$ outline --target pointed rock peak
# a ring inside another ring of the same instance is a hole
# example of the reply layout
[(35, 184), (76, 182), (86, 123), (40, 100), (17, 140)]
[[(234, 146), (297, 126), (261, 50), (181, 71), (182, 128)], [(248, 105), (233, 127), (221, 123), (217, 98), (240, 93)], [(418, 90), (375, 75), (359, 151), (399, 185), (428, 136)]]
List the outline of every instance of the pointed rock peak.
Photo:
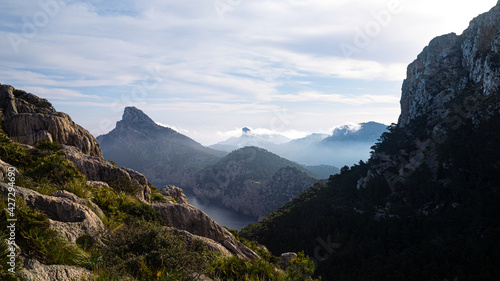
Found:
[(129, 124), (151, 124), (156, 125), (156, 123), (142, 111), (139, 109), (135, 107), (131, 106), (132, 107), (126, 107), (123, 114), (122, 121)]
[(250, 134), (251, 132), (251, 131), (248, 127), (244, 127), (243, 129), (242, 127), (242, 135)]

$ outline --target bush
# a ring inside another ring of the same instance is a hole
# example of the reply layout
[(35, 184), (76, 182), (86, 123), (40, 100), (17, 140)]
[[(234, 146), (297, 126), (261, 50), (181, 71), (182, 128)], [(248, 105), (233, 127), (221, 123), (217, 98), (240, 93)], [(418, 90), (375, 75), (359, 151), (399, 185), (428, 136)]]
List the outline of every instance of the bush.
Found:
[(207, 270), (210, 257), (206, 248), (201, 242), (197, 241), (188, 244), (185, 238), (169, 231), (167, 229), (157, 225), (145, 222), (138, 222), (137, 224), (126, 226), (116, 231), (107, 239), (106, 243), (108, 247), (103, 253), (103, 266), (106, 266), (118, 274), (128, 274), (139, 280), (190, 280), (191, 274), (195, 272), (202, 273)]

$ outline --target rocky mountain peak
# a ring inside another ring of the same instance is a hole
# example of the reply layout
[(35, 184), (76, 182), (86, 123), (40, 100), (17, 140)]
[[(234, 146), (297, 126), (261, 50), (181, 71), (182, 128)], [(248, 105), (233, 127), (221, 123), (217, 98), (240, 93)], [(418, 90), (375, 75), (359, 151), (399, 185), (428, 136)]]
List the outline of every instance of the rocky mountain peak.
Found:
[(156, 123), (148, 116), (141, 110), (133, 106), (129, 106), (131, 107), (125, 107), (123, 116), (122, 117), (122, 122), (123, 122), (129, 125), (146, 125), (150, 126), (152, 125), (156, 126)]
[(500, 1), (494, 8), (472, 20), (468, 28), (460, 35), (452, 33), (435, 38), (430, 43), (407, 69), (407, 79), (403, 82), (401, 104), (401, 113), (398, 124), (400, 127), (404, 127), (412, 120), (420, 116), (427, 116), (427, 124), (434, 125), (460, 111), (461, 117), (484, 119), (500, 108), (498, 103), (490, 102), (487, 108), (477, 105), (494, 96), (498, 96), (500, 88)]

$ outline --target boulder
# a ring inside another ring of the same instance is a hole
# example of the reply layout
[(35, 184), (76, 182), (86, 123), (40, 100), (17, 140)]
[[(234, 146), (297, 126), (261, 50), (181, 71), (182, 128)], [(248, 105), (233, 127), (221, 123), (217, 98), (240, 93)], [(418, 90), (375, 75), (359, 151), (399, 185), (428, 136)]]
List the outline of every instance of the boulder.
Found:
[(209, 216), (202, 211), (189, 204), (176, 204), (169, 202), (162, 202), (152, 205), (162, 214), (167, 226), (173, 227), (178, 229), (183, 230), (195, 235), (208, 238), (220, 244), (232, 253), (242, 258), (254, 259), (259, 257), (256, 253), (251, 250), (238, 241), (232, 234), (210, 218)]
[(297, 254), (293, 252), (288, 252), (286, 253), (282, 253), (280, 256), (280, 268), (284, 270), (287, 266), (288, 264), (292, 259), (297, 257)]
[(88, 278), (92, 276), (91, 272), (86, 269), (72, 266), (62, 265), (46, 265), (41, 263), (35, 259), (26, 259), (24, 262), (23, 268), (18, 272), (18, 276), (23, 280), (28, 281), (51, 281), (55, 280), (60, 281), (65, 281), (82, 280)]
[(184, 193), (182, 189), (173, 185), (167, 185), (165, 186), (159, 190), (160, 193), (168, 199), (169, 197), (173, 199), (179, 204), (189, 204), (188, 200)]
[[(22, 176), (16, 168), (9, 164), (5, 162), (0, 159), (0, 180), (3, 181), (7, 182), (8, 180), (8, 176), (10, 172), (14, 173), (14, 177), (15, 179), (19, 179)], [(13, 167), (13, 171), (12, 169)]]
[(191, 234), (190, 232), (183, 230), (179, 230), (174, 228), (170, 228), (173, 230), (179, 233), (184, 236), (189, 243), (190, 243), (196, 240), (201, 241), (206, 247), (209, 251), (215, 252), (227, 257), (229, 257), (232, 255), (230, 251), (220, 244), (211, 239), (202, 236)]
[[(76, 242), (77, 238), (83, 235), (88, 235), (96, 237), (105, 230), (105, 226), (97, 215), (88, 207), (80, 202), (73, 201), (75, 196), (69, 192), (63, 193), (72, 199), (43, 195), (35, 191), (21, 187), (13, 186), (17, 197), (23, 198), (27, 206), (31, 208), (36, 208), (47, 215), (52, 228), (65, 237), (71, 242)], [(4, 194), (8, 193), (9, 185), (0, 181), (0, 192)]]
[(102, 153), (99, 145), (96, 139), (86, 130), (74, 122), (67, 114), (55, 111), (51, 103), (32, 94), (19, 90), (14, 89), (12, 86), (0, 84), (0, 109), (3, 113), (2, 127), (6, 134), (12, 139), (25, 144), (34, 145), (41, 141), (45, 140), (78, 147), (79, 150), (86, 154), (102, 158)]

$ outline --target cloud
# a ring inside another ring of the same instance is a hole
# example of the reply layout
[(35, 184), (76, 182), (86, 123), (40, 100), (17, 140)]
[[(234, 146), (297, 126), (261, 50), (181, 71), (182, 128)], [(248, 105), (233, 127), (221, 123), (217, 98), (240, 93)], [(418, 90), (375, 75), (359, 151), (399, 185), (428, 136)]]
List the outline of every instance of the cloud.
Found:
[(86, 95), (82, 94), (77, 91), (68, 89), (54, 88), (35, 87), (31, 86), (22, 87), (22, 89), (28, 92), (35, 93), (39, 96), (46, 99), (53, 100), (65, 100), (86, 99), (90, 99), (94, 100), (96, 99), (100, 99), (100, 97), (96, 95)]
[(309, 91), (307, 92), (301, 92), (297, 94), (289, 94), (279, 95), (273, 96), (273, 99), (278, 100), (290, 102), (322, 102), (337, 103), (355, 105), (360, 105), (378, 103), (395, 103), (399, 102), (399, 97), (387, 95), (371, 95), (367, 94), (363, 95), (348, 95), (334, 94), (322, 93), (314, 91)]

